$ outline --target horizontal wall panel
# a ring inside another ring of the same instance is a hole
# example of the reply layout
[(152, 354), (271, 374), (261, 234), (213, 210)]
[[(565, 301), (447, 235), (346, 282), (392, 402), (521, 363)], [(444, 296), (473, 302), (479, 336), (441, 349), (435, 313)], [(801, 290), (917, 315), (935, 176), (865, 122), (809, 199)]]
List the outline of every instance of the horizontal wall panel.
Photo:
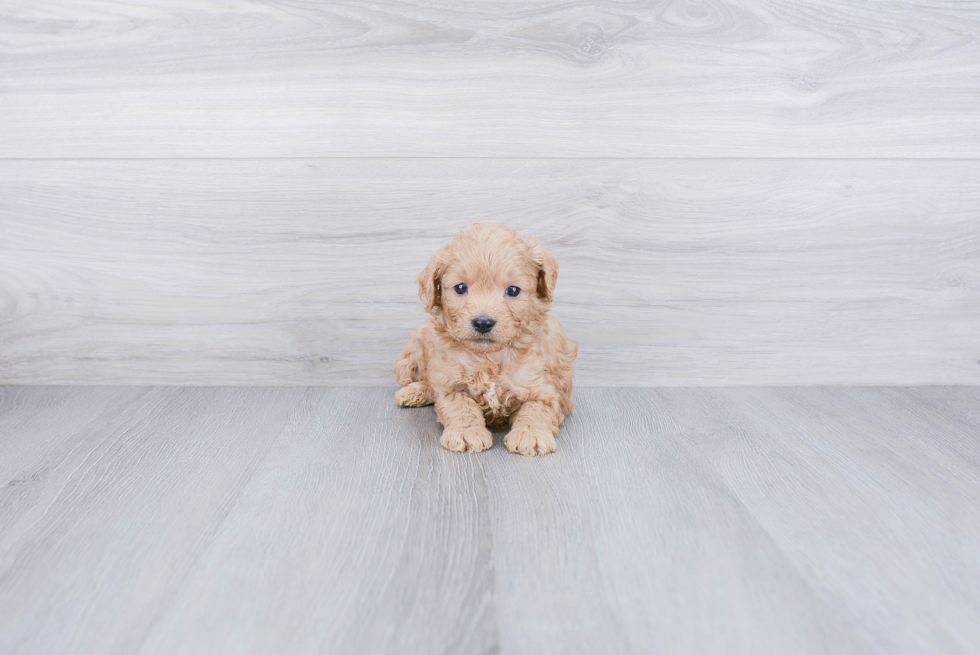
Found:
[(863, 157), (980, 158), (980, 3), (930, 0), (900, 3), (811, 0), (803, 4), (734, 0), (634, 3), (607, 1), (569, 2), (276, 2), (41, 2), (18, 0), (0, 6), (0, 158), (395, 156), (524, 157)]
[(650, 161), (570, 160), (287, 160), (0, 162), (0, 383), (309, 384), (392, 384), (392, 360), (425, 316), (416, 295), (415, 277), (438, 246), (470, 222), (505, 222), (544, 241), (562, 261), (555, 310), (580, 346), (580, 383), (608, 385), (869, 384), (980, 384), (980, 162), (704, 160)]

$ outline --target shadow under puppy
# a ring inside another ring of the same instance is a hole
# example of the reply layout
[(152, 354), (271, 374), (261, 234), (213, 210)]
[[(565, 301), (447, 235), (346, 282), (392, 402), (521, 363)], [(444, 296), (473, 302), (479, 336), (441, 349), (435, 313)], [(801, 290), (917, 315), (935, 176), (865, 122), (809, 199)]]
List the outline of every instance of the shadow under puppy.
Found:
[(529, 455), (553, 453), (560, 423), (573, 408), (572, 391), (577, 344), (565, 336), (558, 319), (548, 313), (558, 275), (558, 260), (533, 238), (523, 239), (510, 226), (473, 224), (437, 251), (419, 276), (420, 296), (432, 317), (418, 330), (395, 363), (395, 376), (402, 388), (396, 392), (395, 399), (400, 406), (424, 406), (434, 403), (439, 422), (445, 427), (439, 443), (446, 449), (461, 452), (479, 452), (492, 446), (492, 436), (487, 426), (511, 429), (503, 441), (509, 451)]

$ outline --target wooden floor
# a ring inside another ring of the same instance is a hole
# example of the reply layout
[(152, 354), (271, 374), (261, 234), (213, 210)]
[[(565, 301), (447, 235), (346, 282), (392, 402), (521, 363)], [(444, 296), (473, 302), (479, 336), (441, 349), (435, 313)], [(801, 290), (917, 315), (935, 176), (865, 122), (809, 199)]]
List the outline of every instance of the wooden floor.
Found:
[(578, 411), (565, 422), (556, 455), (535, 459), (508, 454), (501, 444), (478, 456), (442, 451), (432, 408), (399, 409), (391, 401), (392, 389), (295, 388), (0, 387), (0, 653), (866, 653), (964, 653), (980, 651), (980, 388), (844, 388), (580, 389)]

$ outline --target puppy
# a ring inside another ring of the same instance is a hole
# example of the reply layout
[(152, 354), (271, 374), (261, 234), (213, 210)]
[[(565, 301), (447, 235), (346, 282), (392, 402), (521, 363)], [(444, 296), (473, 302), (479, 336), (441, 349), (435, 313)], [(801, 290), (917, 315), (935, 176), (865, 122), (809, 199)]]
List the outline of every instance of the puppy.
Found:
[(558, 319), (548, 314), (558, 274), (558, 260), (533, 238), (523, 239), (512, 228), (502, 225), (473, 224), (436, 252), (419, 276), (420, 296), (431, 318), (419, 328), (395, 363), (396, 380), (402, 387), (395, 395), (398, 405), (414, 407), (434, 404), (438, 420), (444, 427), (440, 442), (448, 451), (479, 452), (493, 446), (489, 427), (511, 429), (503, 441), (509, 451), (531, 456), (555, 452), (556, 435), (563, 418), (573, 410), (572, 390), (577, 344), (566, 337)]

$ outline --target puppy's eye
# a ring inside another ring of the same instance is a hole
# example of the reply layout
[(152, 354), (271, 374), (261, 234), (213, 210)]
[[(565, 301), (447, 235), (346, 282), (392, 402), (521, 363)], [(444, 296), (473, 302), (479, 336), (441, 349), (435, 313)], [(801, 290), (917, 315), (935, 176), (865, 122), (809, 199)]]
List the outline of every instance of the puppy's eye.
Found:
[(511, 297), (516, 297), (521, 293), (521, 289), (515, 286), (509, 286), (506, 290), (507, 295)]
[(467, 285), (464, 283), (459, 283), (453, 287), (457, 294), (461, 295), (466, 293), (468, 289)]

